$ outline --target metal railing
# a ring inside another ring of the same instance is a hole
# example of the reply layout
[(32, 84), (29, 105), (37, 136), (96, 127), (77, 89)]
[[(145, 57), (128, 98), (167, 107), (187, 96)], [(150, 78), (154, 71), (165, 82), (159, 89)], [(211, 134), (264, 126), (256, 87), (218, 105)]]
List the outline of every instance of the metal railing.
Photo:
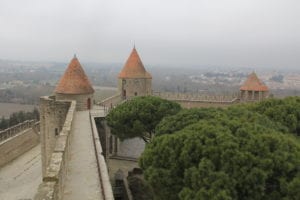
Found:
[(8, 128), (1, 131), (0, 132), (0, 142), (1, 142), (10, 138), (27, 129), (32, 128), (36, 128), (34, 129), (39, 130), (39, 122), (38, 122), (35, 120), (27, 120), (23, 122)]

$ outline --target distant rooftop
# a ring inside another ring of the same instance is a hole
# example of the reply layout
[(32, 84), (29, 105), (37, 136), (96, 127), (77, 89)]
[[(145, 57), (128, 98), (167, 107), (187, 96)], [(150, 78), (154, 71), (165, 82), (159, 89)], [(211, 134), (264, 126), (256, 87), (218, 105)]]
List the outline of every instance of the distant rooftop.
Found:
[(248, 77), (246, 81), (244, 83), (240, 88), (240, 90), (251, 91), (267, 91), (269, 90), (267, 86), (262, 82), (260, 81), (255, 72), (252, 72)]

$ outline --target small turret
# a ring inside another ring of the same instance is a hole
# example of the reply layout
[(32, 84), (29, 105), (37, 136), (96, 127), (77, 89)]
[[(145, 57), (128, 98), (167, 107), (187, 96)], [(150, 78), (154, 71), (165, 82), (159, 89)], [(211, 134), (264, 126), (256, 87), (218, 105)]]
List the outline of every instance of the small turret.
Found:
[(151, 74), (147, 72), (141, 60), (135, 47), (134, 47), (132, 51), (123, 68), (119, 74), (118, 79), (119, 81), (118, 86), (123, 98), (125, 99), (129, 97), (129, 98), (133, 96), (140, 96), (151, 95), (152, 91), (152, 78)]
[(255, 72), (252, 72), (244, 83), (240, 88), (240, 97), (241, 101), (259, 101), (264, 99), (267, 97), (268, 97), (269, 90), (267, 86), (262, 82), (260, 81)]
[(73, 58), (70, 62), (64, 74), (61, 78), (56, 87), (54, 92), (57, 100), (76, 100), (77, 102), (77, 110), (83, 110), (90, 109), (92, 108), (93, 96), (94, 90), (79, 61), (76, 56), (75, 54)]

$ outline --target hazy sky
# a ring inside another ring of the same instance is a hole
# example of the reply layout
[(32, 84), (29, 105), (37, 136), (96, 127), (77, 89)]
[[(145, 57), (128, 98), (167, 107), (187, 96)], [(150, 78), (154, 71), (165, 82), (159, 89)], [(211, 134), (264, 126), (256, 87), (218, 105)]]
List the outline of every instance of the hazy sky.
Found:
[(81, 61), (106, 62), (125, 62), (135, 42), (138, 51), (145, 65), (180, 65), (184, 66), (195, 65), (213, 65), (251, 67), (255, 68), (266, 67), (300, 67), (300, 0), (294, 0), (142, 0), (0, 0), (0, 59), (32, 60), (43, 61), (61, 61), (68, 62), (76, 52)]

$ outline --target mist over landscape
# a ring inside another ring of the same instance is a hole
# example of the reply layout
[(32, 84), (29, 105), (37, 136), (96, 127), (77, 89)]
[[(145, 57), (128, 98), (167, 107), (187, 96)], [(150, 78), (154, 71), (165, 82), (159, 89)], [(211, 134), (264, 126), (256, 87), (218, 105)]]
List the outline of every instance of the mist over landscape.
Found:
[(0, 5), (0, 23), (1, 27), (0, 42), (0, 59), (36, 61), (68, 62), (75, 52), (82, 62), (123, 63), (134, 45), (135, 44), (146, 65), (175, 67), (201, 66), (206, 67), (210, 66), (235, 67), (259, 69), (263, 68), (274, 69), (281, 69), (288, 68), (297, 69), (299, 65), (298, 55), (300, 51), (300, 30), (299, 17), (300, 2), (295, 0), (262, 0), (229, 0), (225, 1), (221, 0), (202, 1), (190, 0), (185, 1), (175, 0), (158, 1), (160, 0), (147, 1), (131, 0), (125, 1), (119, 0), (109, 1), (89, 0), (85, 1), (75, 0), (57, 0), (47, 1), (29, 0), (25, 1), (15, 0), (1, 0)]
[(30, 84), (45, 85), (54, 87), (75, 52), (94, 85), (101, 86), (116, 87), (116, 77), (123, 66), (131, 50), (135, 44), (145, 66), (153, 75), (154, 91), (172, 91), (191, 92), (208, 91), (214, 93), (236, 93), (239, 86), (249, 73), (255, 71), (272, 90), (288, 90), (287, 94), (296, 94), (300, 87), (300, 65), (298, 57), (300, 50), (300, 30), (299, 17), (300, 2), (293, 0), (282, 1), (278, 0), (269, 0), (263, 1), (255, 0), (241, 1), (237, 0), (187, 1), (172, 0), (162, 1), (157, 0), (149, 1), (127, 0), (104, 1), (88, 0), (83, 2), (78, 0), (58, 1), (60, 0), (46, 1), (30, 0), (26, 1), (12, 0), (2, 0), (0, 4), (0, 23), (1, 27), (0, 42), (0, 69), (1, 73), (0, 88), (5, 89), (12, 88), (15, 84), (10, 81), (24, 81), (16, 84), (26, 86)]
[(0, 0), (0, 199), (10, 200), (82, 200), (86, 199), (111, 200), (190, 200), (300, 200), (300, 194), (300, 19), (300, 0), (84, 0)]

